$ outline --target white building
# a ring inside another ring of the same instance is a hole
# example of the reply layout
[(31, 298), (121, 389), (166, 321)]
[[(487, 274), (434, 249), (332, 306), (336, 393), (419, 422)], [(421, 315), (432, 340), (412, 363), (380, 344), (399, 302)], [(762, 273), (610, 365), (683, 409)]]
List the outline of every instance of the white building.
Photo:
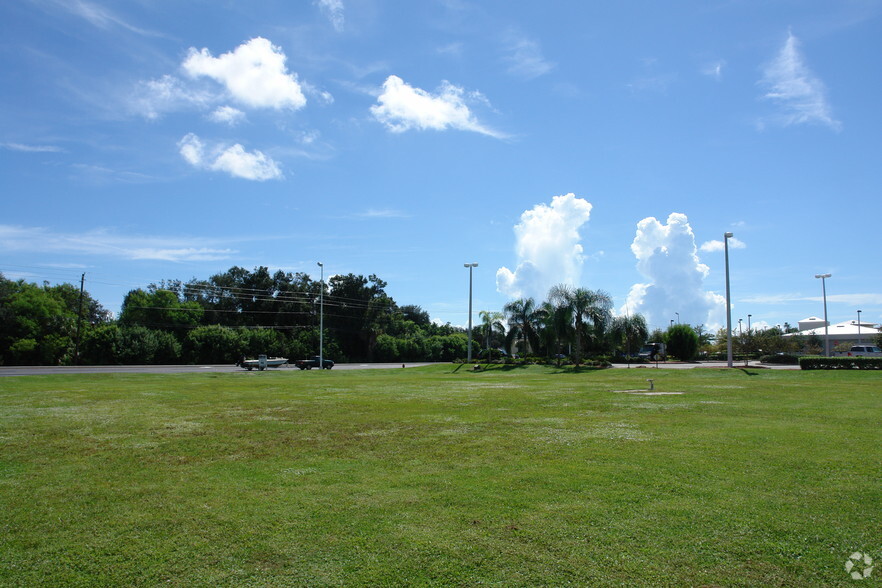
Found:
[[(862, 321), (852, 320), (831, 325), (827, 328), (831, 350), (840, 343), (855, 344), (861, 343), (868, 344), (874, 344), (877, 336), (881, 331), (878, 324)], [(825, 320), (815, 317), (809, 317), (798, 322), (799, 332), (786, 334), (785, 337), (818, 335), (823, 343), (825, 335)]]

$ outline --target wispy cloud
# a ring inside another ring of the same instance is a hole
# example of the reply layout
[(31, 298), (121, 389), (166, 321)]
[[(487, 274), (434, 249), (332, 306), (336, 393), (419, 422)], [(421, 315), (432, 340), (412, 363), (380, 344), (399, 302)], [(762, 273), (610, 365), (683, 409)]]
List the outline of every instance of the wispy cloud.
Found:
[(726, 64), (725, 60), (718, 60), (704, 65), (701, 69), (701, 73), (718, 81), (722, 79), (722, 73)]
[(532, 79), (546, 74), (555, 68), (555, 64), (545, 59), (539, 43), (516, 32), (512, 31), (506, 37), (504, 42), (506, 51), (505, 61), (509, 64), (507, 71), (511, 74), (526, 79)]
[(197, 168), (225, 172), (234, 177), (259, 181), (284, 178), (277, 163), (271, 158), (260, 151), (248, 152), (239, 143), (229, 147), (219, 145), (207, 148), (200, 138), (191, 132), (180, 140), (178, 144), (180, 154), (188, 163)]
[(344, 6), (342, 0), (315, 0), (315, 2), (326, 15), (332, 24), (335, 30), (339, 32), (343, 30), (344, 26)]
[(399, 210), (391, 209), (369, 209), (355, 215), (359, 218), (367, 219), (396, 218), (410, 218), (411, 215)]
[[(757, 295), (742, 299), (743, 302), (758, 304), (785, 304), (797, 302), (809, 301), (823, 303), (823, 296), (808, 296), (792, 293), (786, 293), (784, 294)], [(853, 294), (839, 294), (827, 295), (826, 299), (828, 303), (841, 303), (856, 306), (865, 306), (882, 305), (882, 294), (876, 293), (855, 293)]]
[[(703, 243), (699, 249), (704, 252), (712, 252), (723, 251), (725, 248), (725, 243), (721, 240), (712, 240)], [(729, 240), (729, 247), (735, 249), (744, 249), (748, 246), (744, 242), (732, 236)]]
[[(398, 133), (413, 129), (422, 130), (445, 130), (449, 128), (476, 132), (497, 138), (504, 138), (504, 135), (481, 124), (469, 108), (466, 102), (467, 95), (463, 89), (445, 81), (434, 95), (424, 90), (410, 86), (397, 76), (391, 74), (383, 84), (382, 92), (378, 98), (378, 104), (371, 106), (370, 110), (374, 117), (391, 131)], [(480, 94), (472, 93), (467, 97), (477, 100), (486, 101)]]
[(245, 118), (245, 113), (235, 108), (228, 106), (221, 106), (216, 109), (209, 115), (209, 119), (215, 122), (226, 124), (230, 126), (234, 126), (242, 122)]
[(189, 109), (206, 109), (217, 103), (220, 98), (216, 93), (210, 92), (202, 88), (194, 87), (174, 76), (167, 74), (158, 79), (139, 82), (131, 103), (131, 108), (135, 113), (151, 120), (159, 118), (166, 113)]
[(66, 151), (60, 147), (49, 145), (32, 145), (10, 142), (0, 143), (3, 148), (10, 150), (23, 152), (38, 153), (62, 152)]
[(104, 6), (83, 0), (52, 0), (51, 6), (62, 8), (88, 22), (92, 25), (103, 30), (118, 28), (147, 37), (164, 37), (165, 35), (133, 25)]
[(826, 95), (826, 89), (822, 81), (808, 68), (799, 49), (799, 40), (790, 32), (786, 42), (774, 59), (764, 67), (761, 85), (768, 89), (762, 98), (778, 105), (782, 111), (770, 121), (786, 126), (797, 124), (816, 123), (824, 125), (836, 130), (841, 129), (841, 123), (833, 117)]
[(212, 241), (207, 239), (183, 237), (122, 235), (106, 229), (100, 229), (79, 233), (63, 233), (54, 231), (44, 227), (28, 227), (5, 225), (0, 225), (0, 243), (4, 250), (62, 254), (103, 256), (134, 260), (157, 260), (177, 262), (184, 261), (209, 261), (229, 259), (237, 251), (227, 248), (217, 248)]

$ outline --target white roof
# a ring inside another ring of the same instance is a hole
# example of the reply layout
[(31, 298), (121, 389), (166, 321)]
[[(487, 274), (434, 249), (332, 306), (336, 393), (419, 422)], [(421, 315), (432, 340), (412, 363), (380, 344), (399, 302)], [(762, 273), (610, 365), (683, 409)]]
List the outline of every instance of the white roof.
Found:
[[(857, 320), (852, 320), (830, 325), (827, 329), (830, 337), (834, 339), (838, 337), (855, 338), (859, 335), (862, 337), (871, 337), (881, 332), (878, 326), (874, 323), (870, 323), (861, 321), (859, 331)], [(825, 336), (825, 329), (823, 325), (807, 330), (787, 334), (791, 336), (798, 335), (809, 336), (814, 335)], [(811, 319), (805, 319), (802, 323)]]

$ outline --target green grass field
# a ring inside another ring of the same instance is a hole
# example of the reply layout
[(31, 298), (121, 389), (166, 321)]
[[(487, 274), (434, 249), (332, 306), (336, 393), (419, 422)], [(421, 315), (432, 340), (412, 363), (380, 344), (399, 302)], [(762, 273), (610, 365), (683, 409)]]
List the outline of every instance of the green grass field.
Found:
[[(856, 550), (882, 560), (882, 377), (872, 372), (630, 369), (576, 372), (543, 367), (497, 369), (477, 373), (450, 365), (406, 370), (244, 372), (227, 374), (38, 376), (0, 379), (0, 585), (11, 586), (241, 586), (585, 585), (598, 586), (854, 586), (844, 566)], [(646, 396), (621, 391), (646, 389), (653, 376), (656, 391), (682, 394)], [(879, 585), (881, 567), (858, 585)]]

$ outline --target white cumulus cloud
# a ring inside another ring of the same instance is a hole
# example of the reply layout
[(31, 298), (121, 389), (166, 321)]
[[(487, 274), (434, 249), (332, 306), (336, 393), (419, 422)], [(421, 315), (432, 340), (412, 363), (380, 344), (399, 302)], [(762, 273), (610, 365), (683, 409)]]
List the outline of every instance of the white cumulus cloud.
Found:
[(765, 66), (761, 83), (768, 90), (762, 97), (774, 102), (780, 106), (783, 113), (775, 120), (786, 126), (794, 124), (819, 123), (838, 130), (842, 124), (833, 118), (823, 82), (808, 68), (799, 49), (799, 43), (796, 37), (789, 33), (785, 44), (774, 59)]
[(671, 213), (664, 224), (653, 217), (645, 218), (638, 223), (631, 249), (637, 259), (637, 269), (649, 282), (634, 284), (630, 290), (627, 303), (621, 312), (642, 313), (650, 325), (664, 326), (679, 313), (682, 322), (697, 325), (702, 324), (712, 327), (719, 324), (725, 312), (725, 298), (702, 288), (710, 269), (698, 259), (693, 231), (685, 214)]
[(413, 129), (424, 130), (428, 129), (437, 130), (454, 129), (472, 131), (499, 138), (503, 135), (482, 125), (467, 106), (463, 89), (445, 81), (435, 95), (419, 88), (414, 88), (406, 83), (398, 76), (390, 75), (383, 84), (383, 90), (378, 99), (378, 104), (371, 106), (370, 110), (375, 118), (393, 132), (402, 132)]
[(216, 146), (209, 150), (199, 137), (191, 133), (181, 139), (178, 144), (180, 154), (189, 163), (196, 168), (227, 172), (234, 177), (259, 181), (283, 178), (282, 173), (277, 163), (268, 156), (259, 151), (247, 152), (242, 145), (236, 144), (230, 147)]
[(305, 106), (306, 100), (296, 74), (288, 72), (286, 65), (286, 56), (281, 49), (263, 37), (256, 37), (236, 47), (233, 51), (214, 58), (206, 47), (198, 51), (192, 47), (182, 67), (191, 77), (207, 76), (224, 85), (227, 90), (234, 99), (250, 107), (280, 109), (289, 108), (297, 110)]
[(589, 220), (592, 205), (587, 201), (570, 193), (553, 198), (550, 205), (542, 203), (522, 213), (519, 223), (514, 227), (518, 264), (514, 272), (505, 267), (499, 268), (496, 275), (497, 290), (512, 298), (533, 297), (539, 300), (544, 299), (551, 287), (560, 283), (579, 284), (584, 258), (579, 230)]

